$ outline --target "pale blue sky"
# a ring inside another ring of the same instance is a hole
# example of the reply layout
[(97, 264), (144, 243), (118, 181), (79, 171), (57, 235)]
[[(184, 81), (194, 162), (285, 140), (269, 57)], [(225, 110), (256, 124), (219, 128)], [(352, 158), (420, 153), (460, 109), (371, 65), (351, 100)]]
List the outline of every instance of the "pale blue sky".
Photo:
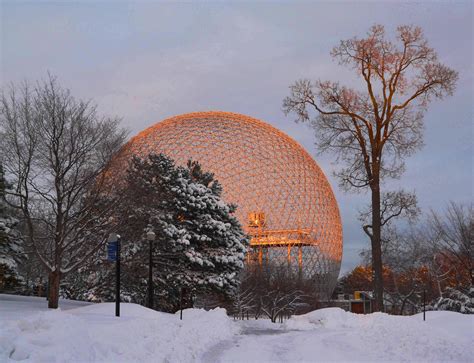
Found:
[(331, 48), (341, 39), (364, 34), (373, 23), (382, 23), (391, 34), (398, 24), (414, 24), (422, 27), (430, 43), (438, 52), (441, 60), (458, 71), (461, 77), (454, 97), (434, 103), (426, 115), (425, 147), (407, 162), (407, 171), (401, 180), (389, 184), (395, 188), (401, 186), (417, 192), (422, 209), (441, 209), (449, 201), (473, 201), (473, 3), (456, 1), (411, 3), (393, 2), (225, 2), (163, 3), (146, 1), (136, 2), (88, 1), (47, 3), (43, 2), (1, 1), (0, 84), (40, 79), (49, 71), (58, 76), (62, 84), (71, 89), (75, 96), (95, 99), (103, 113), (123, 117), (123, 125), (131, 129), (131, 135), (169, 116), (193, 111), (220, 110), (242, 113), (264, 120), (281, 129), (301, 143), (316, 159), (330, 180), (340, 206), (344, 228), (343, 272), (359, 262), (358, 251), (369, 246), (356, 218), (357, 211), (368, 199), (367, 195), (346, 194), (339, 190), (332, 174), (331, 155), (316, 156), (313, 133), (306, 125), (296, 124), (281, 112), (281, 103), (293, 81), (303, 77), (345, 81), (351, 78), (351, 73), (333, 62), (329, 55)]

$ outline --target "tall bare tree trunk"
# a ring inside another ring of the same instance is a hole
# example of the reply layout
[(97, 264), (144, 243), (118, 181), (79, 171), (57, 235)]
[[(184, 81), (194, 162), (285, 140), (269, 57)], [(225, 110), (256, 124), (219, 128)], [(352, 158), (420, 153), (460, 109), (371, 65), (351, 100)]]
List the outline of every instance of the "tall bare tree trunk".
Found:
[(60, 272), (58, 271), (54, 271), (49, 273), (48, 282), (49, 286), (48, 295), (48, 308), (52, 308), (54, 309), (58, 308), (59, 298), (60, 276)]
[(371, 187), (372, 195), (372, 234), (371, 239), (372, 261), (374, 276), (375, 307), (373, 311), (384, 311), (383, 302), (383, 275), (382, 262), (381, 239), (381, 216), (380, 205), (381, 201), (380, 190), (380, 186), (378, 176), (376, 176)]

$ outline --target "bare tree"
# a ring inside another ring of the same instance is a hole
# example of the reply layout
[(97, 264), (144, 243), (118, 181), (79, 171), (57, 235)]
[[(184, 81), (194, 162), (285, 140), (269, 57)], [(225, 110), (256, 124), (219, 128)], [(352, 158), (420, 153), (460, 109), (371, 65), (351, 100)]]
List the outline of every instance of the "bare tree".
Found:
[(393, 306), (399, 308), (398, 313), (395, 309), (393, 312), (402, 315), (408, 302), (417, 303), (417, 297), (420, 296), (425, 287), (424, 274), (424, 265), (426, 258), (427, 246), (414, 227), (407, 232), (402, 234), (397, 234), (384, 249), (384, 264), (389, 270), (389, 281), (385, 287), (385, 291), (392, 301)]
[(285, 263), (281, 263), (278, 261), (267, 261), (262, 264), (250, 262), (243, 273), (239, 289), (233, 298), (233, 308), (242, 315), (250, 313), (257, 319), (262, 315), (268, 317), (273, 323), (278, 320), (283, 321), (284, 316), (288, 318), (295, 313), (301, 313), (309, 309), (313, 309), (319, 302), (319, 296), (317, 286), (317, 282), (313, 279), (303, 279)]
[(7, 174), (14, 184), (14, 190), (8, 194), (9, 203), (20, 210), (26, 226), (26, 239), (49, 275), (49, 289), (48, 308), (58, 308), (60, 279), (65, 275), (75, 270), (91, 257), (103, 244), (107, 233), (108, 217), (113, 201), (109, 201), (108, 207), (97, 208), (97, 202), (104, 203), (107, 199), (99, 196), (104, 192), (106, 168), (112, 155), (123, 143), (126, 133), (119, 128), (119, 120), (98, 117), (95, 106), (88, 102), (79, 101), (72, 97), (69, 91), (60, 87), (54, 77), (50, 76), (47, 80), (32, 87), (26, 83), (18, 87), (13, 85), (2, 92), (0, 108), (1, 156)]
[(260, 304), (261, 310), (274, 324), (280, 317), (281, 319), (284, 315), (289, 316), (296, 310), (298, 306), (303, 300), (303, 293), (298, 290), (290, 291), (286, 291), (275, 289), (276, 290), (269, 291), (265, 294), (260, 297)]
[[(384, 227), (383, 232), (381, 235), (381, 243), (389, 243), (396, 235), (396, 230), (392, 226), (392, 222), (397, 218), (402, 218), (407, 220), (411, 223), (417, 219), (420, 212), (418, 207), (416, 195), (402, 190), (386, 192), (381, 194), (380, 213), (380, 223), (381, 227)], [(359, 211), (359, 219), (362, 223), (364, 232), (369, 235), (371, 234), (372, 224), (371, 226), (372, 214), (372, 205), (368, 205), (366, 208)]]
[[(374, 25), (365, 38), (353, 38), (341, 41), (339, 45), (333, 48), (331, 55), (341, 64), (353, 69), (361, 81), (362, 89), (341, 86), (338, 82), (299, 80), (290, 87), (291, 95), (284, 100), (283, 107), (286, 114), (295, 113), (297, 121), (311, 122), (316, 132), (321, 152), (328, 151), (336, 154), (338, 163), (344, 165), (336, 174), (345, 190), (371, 190), (371, 217), (364, 230), (371, 240), (372, 259), (375, 273), (374, 286), (377, 310), (383, 309), (382, 251), (381, 246), (382, 220), (381, 197), (381, 181), (388, 178), (399, 178), (404, 171), (404, 160), (422, 146), (423, 115), (432, 98), (442, 98), (453, 93), (458, 76), (457, 72), (440, 63), (434, 50), (430, 48), (419, 27), (401, 26), (397, 28), (397, 42), (387, 39), (383, 25)], [(385, 221), (394, 218), (386, 214)]]
[[(441, 214), (431, 211), (423, 222), (405, 229), (400, 232), (394, 228), (384, 229), (384, 236), (382, 245), (384, 269), (388, 272), (384, 275), (384, 289), (386, 298), (392, 302), (393, 312), (403, 314), (407, 304), (417, 304), (424, 289), (428, 300), (443, 297), (448, 288), (455, 288), (466, 291), (472, 284), (472, 245), (474, 229), (474, 216), (472, 204), (466, 205), (451, 202), (445, 212)], [(369, 258), (365, 262), (370, 263)], [(357, 272), (356, 268), (352, 273)], [(364, 251), (364, 256), (368, 255)]]
[[(403, 232), (405, 240), (421, 246), (422, 252), (422, 269), (426, 271), (427, 275), (424, 287), (427, 289), (427, 297), (430, 300), (436, 297), (442, 297), (446, 287), (450, 285), (456, 266), (445, 257), (446, 253), (440, 253), (440, 235), (431, 225), (429, 214), (427, 218), (421, 223)], [(403, 249), (398, 253), (403, 253)]]
[(253, 276), (246, 271), (240, 274), (242, 275), (241, 280), (239, 287), (234, 294), (232, 298), (232, 308), (234, 317), (244, 320), (244, 317), (250, 313), (255, 312), (257, 305), (256, 300), (257, 294), (255, 293), (256, 287), (248, 280), (251, 280)]
[(429, 216), (428, 227), (433, 236), (432, 239), (438, 254), (448, 261), (451, 267), (456, 269), (456, 279), (459, 285), (466, 284), (474, 285), (473, 257), (472, 253), (474, 236), (474, 209), (472, 204), (466, 205), (458, 204), (451, 202), (447, 208), (444, 216), (432, 211)]

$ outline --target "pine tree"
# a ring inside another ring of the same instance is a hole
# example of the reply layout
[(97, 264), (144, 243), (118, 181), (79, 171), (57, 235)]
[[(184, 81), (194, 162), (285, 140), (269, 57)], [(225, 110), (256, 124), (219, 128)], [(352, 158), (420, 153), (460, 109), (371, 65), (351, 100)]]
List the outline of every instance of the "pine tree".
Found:
[[(225, 204), (221, 198), (222, 188), (211, 173), (203, 172), (198, 162), (191, 162), (185, 167), (176, 166), (173, 160), (164, 155), (151, 154), (146, 159), (134, 158), (131, 162), (124, 182), (117, 192), (123, 195), (122, 203), (116, 207), (116, 217), (117, 231), (122, 237), (122, 299), (139, 303), (145, 303), (147, 291), (149, 245), (145, 238), (145, 233), (152, 228), (157, 236), (153, 244), (154, 275), (153, 279), (156, 305), (160, 310), (177, 311), (182, 289), (186, 290), (186, 303), (191, 304), (190, 294), (201, 294), (211, 292), (228, 296), (234, 291), (238, 284), (240, 271), (243, 267), (244, 254), (248, 240), (233, 214), (236, 206)], [(83, 268), (80, 275), (75, 277), (75, 281), (70, 281), (68, 289), (77, 298), (105, 301), (114, 299), (112, 287), (114, 275), (113, 266), (106, 262), (102, 256)]]
[(203, 172), (199, 163), (195, 162), (189, 162), (187, 168), (178, 168), (178, 184), (173, 203), (176, 207), (177, 213), (174, 223), (178, 232), (179, 249), (183, 251), (180, 261), (181, 271), (175, 273), (173, 278), (188, 290), (193, 290), (197, 292), (217, 292), (227, 296), (233, 293), (239, 282), (237, 274), (243, 267), (243, 262), (247, 240), (238, 221), (233, 215), (236, 209), (236, 205), (227, 205), (221, 200), (222, 188), (211, 173)]
[[(178, 307), (181, 289), (186, 289), (188, 299), (191, 292), (197, 294), (212, 292), (227, 296), (231, 294), (238, 285), (238, 273), (243, 267), (245, 246), (248, 242), (236, 218), (232, 215), (236, 207), (225, 203), (221, 199), (222, 188), (210, 173), (203, 172), (198, 162), (190, 162), (187, 167), (176, 167), (171, 159), (163, 155), (150, 155), (147, 160), (135, 159), (129, 173), (129, 188), (146, 198), (141, 205), (147, 208), (136, 208), (135, 219), (143, 221), (147, 218), (158, 235), (156, 257), (158, 262), (157, 271), (158, 292), (161, 291), (161, 301), (166, 301), (172, 311)], [(134, 201), (139, 200), (138, 196), (134, 194)]]
[(21, 236), (18, 230), (14, 228), (18, 225), (18, 220), (12, 216), (11, 210), (8, 206), (5, 199), (7, 186), (2, 165), (0, 162), (0, 291), (12, 292), (19, 288), (22, 283), (22, 279), (18, 271), (19, 263), (25, 259), (21, 242)]

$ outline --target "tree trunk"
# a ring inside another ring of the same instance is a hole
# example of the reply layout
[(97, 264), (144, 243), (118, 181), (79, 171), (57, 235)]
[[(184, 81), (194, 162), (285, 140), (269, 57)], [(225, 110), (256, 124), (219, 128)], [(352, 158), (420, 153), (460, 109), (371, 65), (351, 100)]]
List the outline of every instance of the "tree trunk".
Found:
[(381, 238), (381, 215), (380, 206), (381, 200), (379, 178), (375, 178), (371, 187), (372, 195), (372, 235), (371, 239), (372, 259), (372, 266), (374, 273), (374, 280), (373, 282), (374, 286), (375, 302), (374, 311), (384, 311), (383, 300), (383, 274), (382, 261)]
[(400, 308), (400, 315), (403, 315), (404, 310), (408, 297), (402, 300), (402, 304)]
[(439, 297), (442, 297), (442, 292), (440, 280), (438, 276), (436, 275), (437, 290), (438, 290)]
[[(469, 269), (469, 271), (471, 279), (471, 286), (474, 286), (474, 268), (471, 266)], [(472, 254), (471, 254), (467, 257), (471, 258)]]
[(48, 282), (48, 308), (50, 308), (54, 309), (58, 308), (59, 295), (60, 277), (60, 272), (58, 271), (54, 271), (49, 273)]

